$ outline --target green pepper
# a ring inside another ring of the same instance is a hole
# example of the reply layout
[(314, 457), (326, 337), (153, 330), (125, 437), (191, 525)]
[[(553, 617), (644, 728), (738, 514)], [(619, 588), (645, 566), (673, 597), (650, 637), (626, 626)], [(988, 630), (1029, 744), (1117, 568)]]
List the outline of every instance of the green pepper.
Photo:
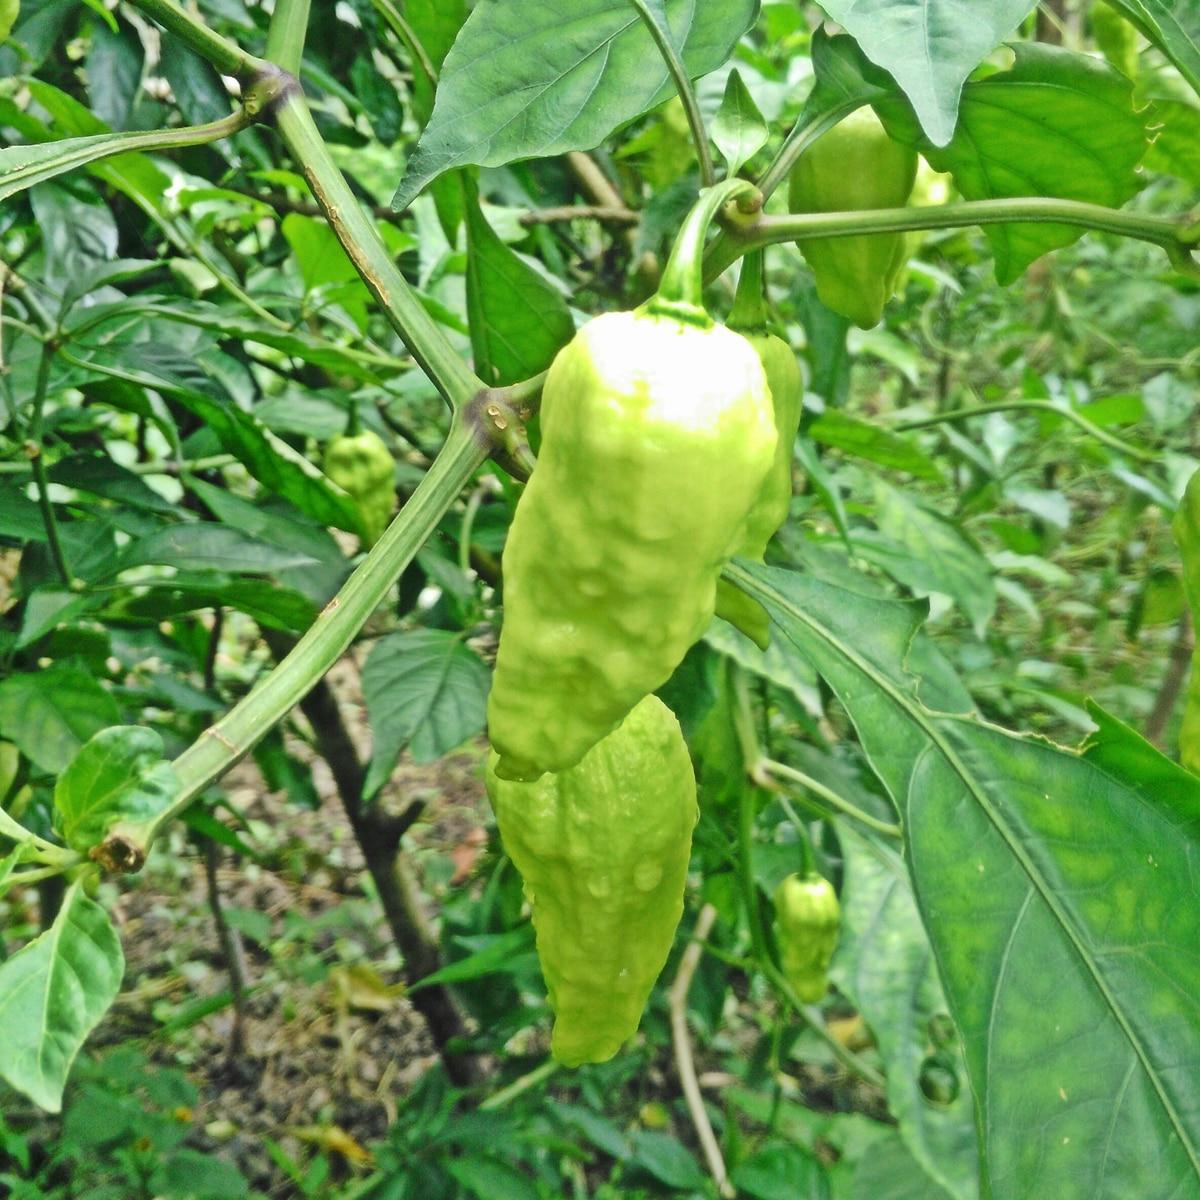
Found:
[[(729, 327), (745, 335), (762, 362), (772, 398), (777, 441), (773, 464), (748, 515), (743, 537), (735, 555), (762, 562), (768, 543), (787, 518), (792, 494), (792, 458), (802, 408), (803, 380), (797, 359), (790, 346), (767, 328), (767, 314), (763, 292), (761, 251), (746, 256)], [(769, 618), (763, 606), (725, 580), (719, 581), (715, 611), (765, 649), (769, 639)]]
[[(768, 384), (759, 356), (745, 338), (715, 324), (690, 296), (698, 296), (703, 230), (692, 216), (664, 274), (664, 283), (678, 280), (684, 259), (695, 290), (670, 288), (636, 312), (607, 314), (588, 323), (554, 361), (542, 395), (542, 450), (517, 508), (503, 555), (504, 619), (487, 717), (501, 778), (536, 779), (543, 771), (562, 771), (576, 764), (640, 699), (664, 683), (712, 619), (718, 573), (741, 541), (745, 522), (774, 458), (777, 437)], [(710, 208), (728, 187), (709, 194)]]
[(682, 911), (692, 832), (698, 816), (695, 779), (677, 719), (656, 696), (647, 696), (574, 767), (531, 783), (512, 782), (497, 775), (498, 755), (491, 753), (486, 782), (505, 849), (521, 875), (532, 912), (538, 952), (555, 1018), (551, 1049), (555, 1059), (570, 1066), (610, 1059), (636, 1030), (648, 995), (666, 960)]
[(840, 922), (840, 907), (837, 895), (831, 883), (814, 871), (804, 876), (791, 874), (780, 883), (774, 895), (776, 941), (784, 975), (800, 999), (807, 1003), (817, 1003), (825, 994), (828, 987), (827, 973), (836, 946)]
[(324, 473), (357, 502), (361, 520), (360, 540), (366, 548), (373, 546), (389, 524), (395, 507), (395, 460), (386, 444), (374, 431), (365, 430), (335, 437), (327, 448), (323, 462)]
[[(822, 135), (800, 157), (791, 175), (789, 201), (792, 213), (820, 213), (903, 207), (908, 202), (914, 186), (918, 157), (915, 149), (892, 141), (872, 108), (864, 105)], [(902, 232), (801, 239), (798, 243), (814, 275), (819, 297), (824, 305), (865, 329), (877, 325), (897, 283), (907, 257), (906, 235)]]

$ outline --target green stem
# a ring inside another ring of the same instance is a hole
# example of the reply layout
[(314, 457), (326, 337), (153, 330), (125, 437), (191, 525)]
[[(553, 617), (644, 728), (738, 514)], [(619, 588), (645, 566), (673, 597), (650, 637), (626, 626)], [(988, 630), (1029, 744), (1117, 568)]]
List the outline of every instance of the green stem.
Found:
[(1073, 409), (1042, 400), (1020, 400), (995, 403), (948, 411), (930, 416), (897, 424), (894, 429), (905, 432), (992, 413), (1012, 411), (1027, 411), (1044, 412), (1068, 419), (1101, 443), (1119, 452), (1144, 462), (1157, 462), (1161, 458), (1159, 454), (1132, 445), (1100, 428)]
[(559, 1065), (552, 1059), (547, 1061), (484, 1100), (478, 1107), (483, 1111), (496, 1111), (551, 1077), (559, 1070)]
[(1200, 263), (1196, 263), (1185, 240), (1188, 228), (1187, 219), (1146, 215), (1078, 201), (1044, 197), (1024, 197), (972, 201), (926, 207), (908, 207), (847, 212), (761, 216), (732, 228), (713, 245), (705, 263), (705, 278), (714, 279), (741, 255), (751, 249), (782, 242), (880, 232), (896, 232), (1016, 223), (1049, 223), (1066, 224), (1149, 242), (1165, 250), (1177, 268), (1187, 273), (1200, 273)]
[(398, 38), (403, 42), (426, 77), (431, 87), (436, 88), (438, 80), (438, 72), (422, 42), (412, 27), (399, 11), (391, 0), (373, 0), (374, 7), (384, 18)]
[(453, 408), (460, 408), (485, 386), (466, 365), (399, 270), (375, 226), (334, 161), (311, 116), (301, 93), (290, 89), (272, 110), (280, 133), (294, 159), (301, 164), (313, 194), (342, 245), (419, 366)]
[(758, 185), (765, 199), (769, 197), (790, 174), (793, 167), (803, 153), (821, 136), (861, 106), (862, 101), (850, 101), (836, 108), (805, 119), (803, 115), (786, 140), (774, 160), (763, 175)]
[(173, 0), (130, 0), (134, 5), (180, 39), (221, 73), (244, 81), (259, 73), (266, 64), (243, 50), (235, 44), (217, 33)]
[[(71, 170), (121, 154), (183, 148), (210, 143), (228, 137), (251, 124), (251, 116), (242, 109), (228, 116), (206, 124), (170, 129), (65, 139), (59, 144), (61, 157), (57, 160), (59, 172)], [(38, 162), (4, 173), (4, 192), (7, 197), (39, 181), (45, 170)]]
[(851, 1072), (881, 1090), (886, 1087), (886, 1080), (882, 1074), (835, 1038), (827, 1028), (817, 1007), (808, 1005), (801, 1001), (783, 974), (772, 962), (768, 961), (763, 966), (763, 972), (776, 991), (792, 1008), (805, 1023), (826, 1045), (834, 1056)]
[(729, 328), (742, 333), (760, 333), (766, 330), (769, 315), (766, 302), (764, 272), (764, 251), (758, 250), (749, 253), (742, 259), (742, 268), (734, 301), (727, 323)]
[(299, 75), (309, 20), (311, 0), (276, 0), (270, 21), (265, 54), (267, 60), (293, 76)]
[(487, 457), (489, 445), (486, 435), (457, 416), (442, 451), (388, 530), (288, 655), (247, 696), (173, 762), (178, 787), (170, 806), (150, 822), (139, 826), (117, 826), (101, 848), (101, 862), (110, 869), (138, 870), (157, 833), (186, 809), (199, 794), (239, 760), (308, 693), (342, 655), (458, 495), (469, 478)]
[(715, 184), (715, 174), (709, 144), (709, 140), (693, 85), (679, 54), (670, 37), (668, 30), (664, 28), (642, 0), (630, 0), (647, 28), (666, 64), (684, 108), (699, 161), (702, 186), (708, 188)]
[(773, 760), (765, 760), (760, 764), (765, 771), (795, 783), (818, 796), (834, 809), (858, 821), (868, 828), (892, 838), (900, 838), (902, 831), (898, 825), (880, 820), (840, 797), (836, 792), (800, 770)]
[(779, 793), (775, 797), (787, 816), (798, 836), (801, 853), (801, 873), (805, 878), (816, 870), (814, 855), (808, 832), (801, 818), (785, 795)]
[(674, 316), (703, 325), (713, 324), (703, 305), (703, 267), (706, 238), (711, 224), (725, 204), (740, 197), (757, 196), (757, 189), (747, 181), (733, 178), (705, 190), (685, 220), (671, 252), (657, 292), (643, 307), (649, 312)]
[[(193, 460), (186, 460), (179, 462), (162, 462), (152, 461), (131, 463), (122, 468), (132, 474), (142, 476), (174, 476), (218, 469), (233, 465), (238, 461), (235, 456), (227, 454), (219, 454)], [(20, 462), (0, 462), (0, 475), (22, 474), (32, 470), (32, 464)], [(71, 361), (88, 367), (86, 360), (79, 360), (72, 357)]]
[(57, 521), (49, 495), (49, 483), (45, 465), (43, 441), (44, 410), (47, 397), (50, 371), (56, 344), (50, 339), (42, 344), (33, 399), (33, 414), (28, 435), (33, 448), (31, 463), (40, 508), (52, 560), (64, 586), (70, 587), (72, 578), (60, 537)]
[[(833, 1037), (824, 1024), (819, 1009), (806, 1005), (799, 999), (771, 956), (753, 866), (753, 848), (759, 789), (748, 782), (741, 789), (738, 814), (738, 878), (755, 958), (760, 969), (776, 993), (790, 1005), (800, 1017), (846, 1067), (867, 1081), (881, 1087), (885, 1084), (881, 1075)], [(744, 673), (731, 661), (727, 664), (734, 684), (734, 720), (743, 756), (747, 764), (756, 764), (748, 771), (752, 780), (760, 758)]]

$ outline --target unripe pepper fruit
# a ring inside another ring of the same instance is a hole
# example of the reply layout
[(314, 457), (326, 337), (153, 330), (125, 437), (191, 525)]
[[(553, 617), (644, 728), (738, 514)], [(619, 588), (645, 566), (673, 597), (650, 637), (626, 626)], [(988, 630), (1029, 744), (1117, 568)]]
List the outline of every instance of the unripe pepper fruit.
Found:
[(333, 439), (328, 445), (323, 460), (323, 472), (357, 502), (361, 523), (360, 538), (364, 547), (370, 549), (389, 525), (395, 506), (395, 460), (385, 442), (373, 430), (355, 430), (356, 420), (352, 417), (350, 431)]
[[(917, 151), (892, 141), (871, 106), (862, 106), (823, 134), (801, 155), (791, 174), (788, 205), (793, 213), (817, 213), (902, 207), (909, 202), (917, 171)], [(906, 235), (902, 232), (799, 239), (799, 246), (814, 275), (821, 303), (865, 329), (878, 324), (907, 258)]]
[[(767, 328), (767, 312), (763, 290), (763, 255), (760, 250), (745, 257), (734, 308), (729, 317), (729, 327), (747, 338), (763, 365), (772, 399), (777, 438), (774, 460), (747, 518), (744, 536), (734, 555), (762, 562), (769, 542), (787, 518), (792, 494), (792, 464), (794, 443), (798, 431), (802, 404), (803, 380), (798, 361), (790, 346)], [(769, 640), (769, 617), (761, 604), (724, 579), (718, 582), (716, 612), (766, 650)]]
[(783, 973), (800, 999), (807, 1003), (817, 1003), (825, 994), (828, 987), (827, 973), (836, 946), (840, 922), (840, 906), (837, 895), (831, 883), (814, 871), (803, 876), (791, 874), (782, 881), (774, 893), (775, 931)]
[[(694, 212), (675, 247), (658, 296), (638, 311), (600, 316), (583, 327), (552, 365), (542, 399), (542, 441), (538, 463), (517, 507), (504, 552), (504, 618), (488, 712), (499, 777), (526, 780), (572, 767), (643, 698), (665, 682), (712, 618), (718, 573), (743, 537), (746, 518), (772, 465), (777, 438), (766, 375), (754, 348), (741, 336), (714, 324), (700, 304), (700, 261), (706, 224)], [(734, 181), (707, 192), (699, 210), (749, 185)]]
[(506, 780), (496, 774), (498, 755), (491, 753), (486, 784), (505, 849), (522, 877), (535, 926), (538, 953), (556, 1019), (552, 1039), (553, 1057), (569, 1066), (609, 1059), (636, 1030), (650, 991), (667, 958), (682, 911), (692, 832), (698, 816), (695, 780), (688, 751), (675, 716), (653, 695), (645, 697), (614, 731), (594, 745), (576, 766), (528, 784)]

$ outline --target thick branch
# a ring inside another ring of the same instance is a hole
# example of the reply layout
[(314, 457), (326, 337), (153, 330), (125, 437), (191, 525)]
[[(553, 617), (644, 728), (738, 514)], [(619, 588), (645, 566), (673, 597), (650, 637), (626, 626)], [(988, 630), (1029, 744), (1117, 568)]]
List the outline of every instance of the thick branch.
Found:
[[(301, 708), (312, 727), (319, 750), (331, 769), (340, 799), (374, 883), (393, 938), (403, 958), (406, 981), (411, 985), (441, 967), (439, 951), (422, 911), (419, 895), (399, 845), (398, 825), (376, 806), (363, 803), (364, 769), (339, 710), (337, 700), (327, 682), (322, 679), (301, 702)], [(441, 985), (431, 985), (411, 993), (411, 1002), (425, 1019), (452, 1081), (463, 1086), (475, 1081), (477, 1070), (473, 1059), (460, 1048), (467, 1035), (467, 1028), (450, 992)], [(277, 653), (286, 647), (286, 640), (271, 636), (268, 641)]]

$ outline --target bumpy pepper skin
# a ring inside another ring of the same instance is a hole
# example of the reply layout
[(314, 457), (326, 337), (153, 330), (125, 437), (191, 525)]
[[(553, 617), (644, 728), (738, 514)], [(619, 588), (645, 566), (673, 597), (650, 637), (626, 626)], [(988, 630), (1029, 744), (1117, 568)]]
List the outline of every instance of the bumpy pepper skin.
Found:
[[(774, 460), (748, 516), (744, 538), (735, 552), (736, 556), (761, 562), (771, 539), (787, 518), (792, 494), (792, 455), (801, 415), (803, 379), (795, 354), (785, 341), (771, 333), (745, 334), (763, 364), (772, 398), (777, 440)], [(760, 604), (722, 579), (718, 584), (716, 613), (737, 627), (765, 650), (769, 640), (769, 617)]]
[(828, 987), (827, 972), (836, 946), (840, 922), (840, 906), (835, 890), (829, 882), (817, 873), (803, 877), (792, 873), (781, 882), (774, 895), (776, 937), (783, 973), (800, 999), (807, 1003), (815, 1003), (822, 999)]
[[(846, 211), (899, 207), (908, 203), (916, 177), (917, 151), (892, 141), (871, 107), (863, 106), (821, 136), (798, 160), (790, 180), (789, 202), (792, 213)], [(866, 329), (878, 324), (906, 260), (907, 246), (904, 232), (800, 240), (799, 245), (814, 274), (819, 297), (826, 306)]]
[(600, 316), (585, 326), (554, 361), (542, 396), (542, 446), (538, 464), (519, 502), (503, 557), (505, 612), (488, 712), (489, 736), (499, 754), (498, 775), (526, 780), (571, 767), (643, 697), (664, 683), (712, 618), (718, 573), (741, 540), (747, 514), (773, 461), (777, 439), (768, 384), (759, 358), (745, 338), (719, 326), (711, 327), (643, 311)]
[(487, 773), (487, 786), (505, 848), (521, 875), (532, 910), (538, 952), (555, 1016), (552, 1055), (567, 1066), (608, 1060), (636, 1030), (650, 991), (667, 958), (682, 911), (692, 832), (698, 816), (695, 781), (687, 748), (674, 715), (653, 695), (645, 697), (615, 730), (595, 745), (573, 769), (529, 783), (506, 781), (495, 773), (497, 757), (493, 751)]
[(369, 548), (377, 541), (389, 524), (395, 507), (395, 463), (391, 452), (381, 438), (369, 429), (356, 434), (336, 437), (328, 446), (323, 461), (323, 470), (328, 477), (357, 501), (362, 521), (362, 544)]

